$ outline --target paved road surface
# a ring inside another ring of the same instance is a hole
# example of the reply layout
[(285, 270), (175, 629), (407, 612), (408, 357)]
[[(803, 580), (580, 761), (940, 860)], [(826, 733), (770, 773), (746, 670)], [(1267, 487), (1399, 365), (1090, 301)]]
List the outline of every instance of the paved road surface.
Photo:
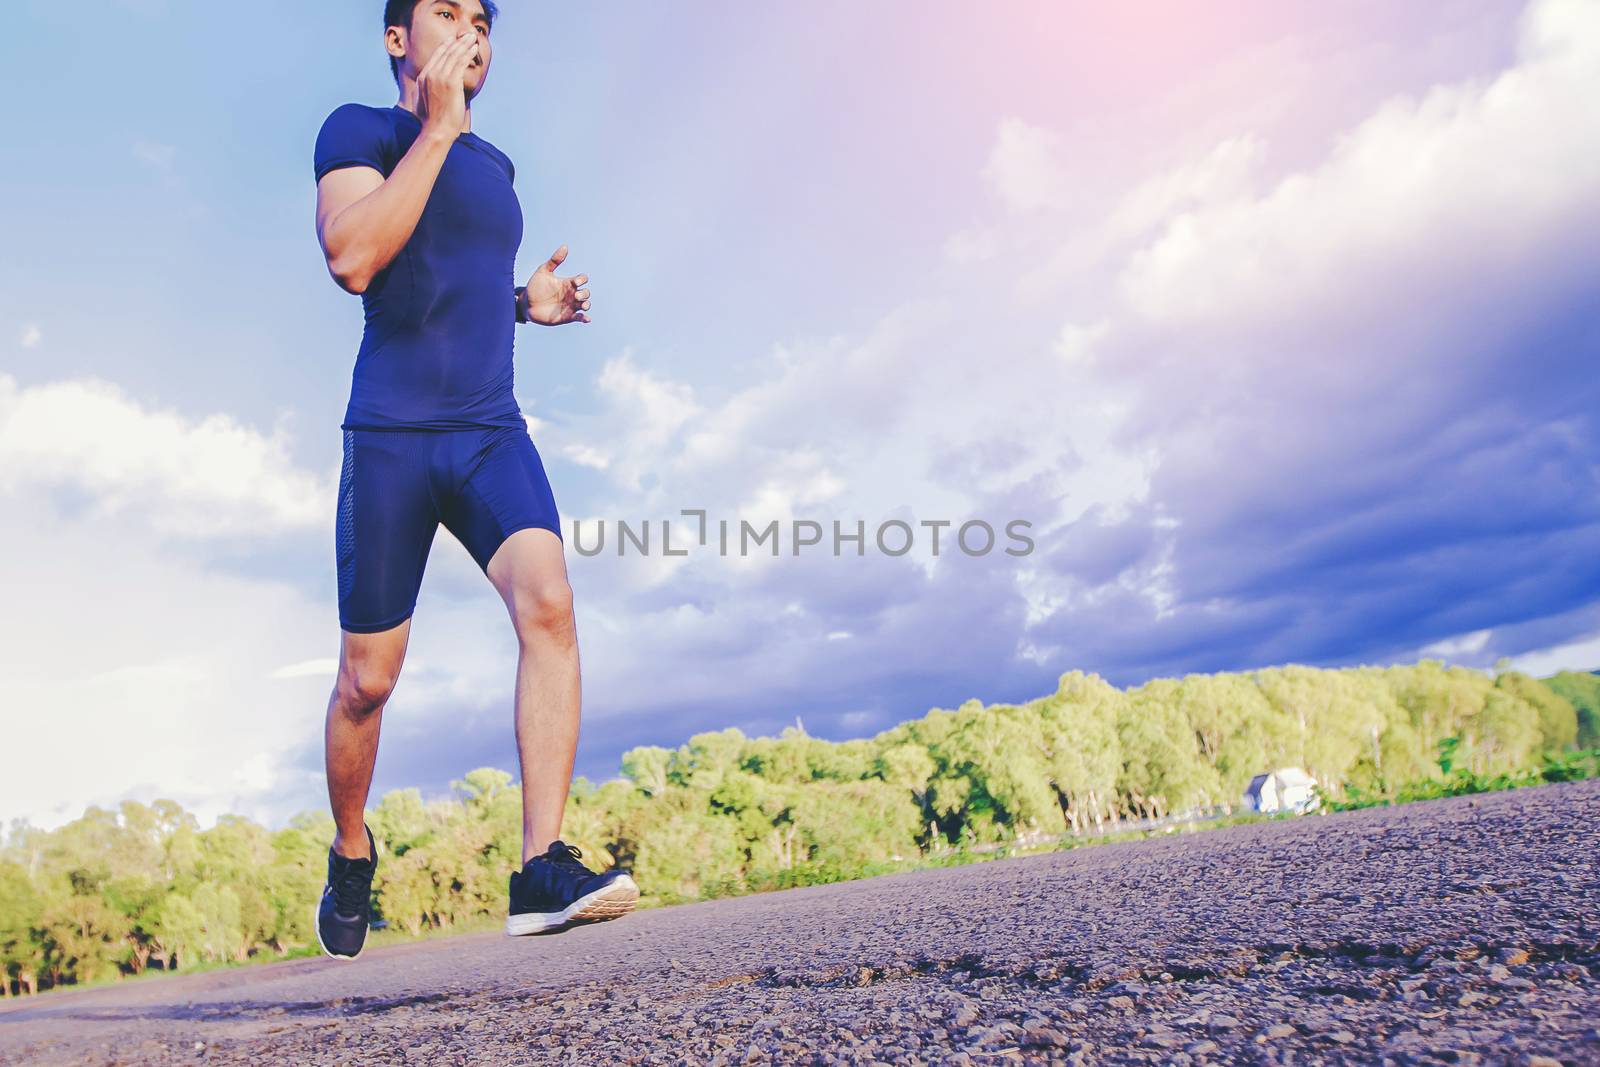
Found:
[(1230, 829), (650, 911), (545, 937), (466, 936), (377, 950), (352, 963), (306, 960), (45, 996), (0, 1006), (0, 1061), (34, 1064), (164, 1064), (920, 1063), (1600, 1063), (1600, 781)]

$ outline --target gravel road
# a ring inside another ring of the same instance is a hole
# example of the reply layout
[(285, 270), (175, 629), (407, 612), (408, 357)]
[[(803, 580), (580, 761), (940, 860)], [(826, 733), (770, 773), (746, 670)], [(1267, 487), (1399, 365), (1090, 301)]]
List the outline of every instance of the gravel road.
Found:
[(1600, 781), (1248, 826), (642, 912), (549, 936), (470, 935), (374, 950), (353, 963), (304, 960), (0, 1002), (0, 1062), (36, 1064), (145, 1064), (942, 1063), (1441, 1063), (1600, 1064)]

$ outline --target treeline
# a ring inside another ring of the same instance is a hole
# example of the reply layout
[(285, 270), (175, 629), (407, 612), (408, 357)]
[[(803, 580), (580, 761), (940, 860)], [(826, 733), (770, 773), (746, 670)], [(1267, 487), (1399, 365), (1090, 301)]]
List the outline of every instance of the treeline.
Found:
[[(573, 785), (563, 835), (593, 860), (630, 866), (648, 896), (670, 902), (836, 879), (958, 847), (1034, 836), (1113, 829), (1123, 821), (1236, 802), (1252, 774), (1287, 765), (1303, 766), (1332, 791), (1354, 788), (1368, 795), (1439, 776), (1438, 743), (1451, 737), (1454, 767), (1489, 776), (1527, 770), (1549, 754), (1600, 746), (1600, 677), (1572, 674), (1542, 681), (1508, 670), (1495, 676), (1426, 660), (1416, 666), (1327, 670), (1298, 667), (1158, 680), (1125, 691), (1079, 671), (1063, 675), (1055, 692), (1030, 702), (940, 709), (867, 739), (828, 743), (790, 727), (778, 738), (750, 738), (733, 729), (696, 735), (678, 749), (642, 746), (623, 755), (623, 777), (598, 786), (580, 778)], [(14, 828), (0, 852), (0, 996), (158, 969), (285, 955), (315, 945), (310, 921), (334, 827), (326, 813), (304, 814), (276, 832), (231, 815), (207, 830), (173, 802), (129, 803), (114, 812), (96, 808), (56, 831)], [(368, 816), (383, 853), (375, 889), (377, 906), (391, 926), (415, 935), (504, 914), (507, 875), (520, 858), (520, 793), (505, 772), (485, 768), (466, 774), (451, 798), (426, 802), (416, 788), (388, 792)]]

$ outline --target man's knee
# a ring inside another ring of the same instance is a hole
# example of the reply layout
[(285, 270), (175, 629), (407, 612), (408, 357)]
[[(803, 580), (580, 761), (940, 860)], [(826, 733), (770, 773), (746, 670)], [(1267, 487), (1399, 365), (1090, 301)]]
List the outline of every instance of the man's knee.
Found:
[(565, 635), (571, 631), (573, 608), (573, 593), (569, 582), (563, 578), (543, 580), (520, 587), (513, 594), (512, 616), (517, 633), (522, 640), (538, 639), (552, 635)]
[(398, 677), (397, 672), (372, 666), (346, 666), (339, 674), (336, 692), (338, 704), (349, 714), (364, 716), (382, 709), (392, 693)]

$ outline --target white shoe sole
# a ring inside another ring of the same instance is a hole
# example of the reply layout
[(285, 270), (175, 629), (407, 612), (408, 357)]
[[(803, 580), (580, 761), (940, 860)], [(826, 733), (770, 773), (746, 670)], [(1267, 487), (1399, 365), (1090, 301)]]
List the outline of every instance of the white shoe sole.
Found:
[[(322, 940), (320, 928), (320, 919), (321, 903), (320, 898), (314, 911), (313, 924), (318, 943), (324, 954), (330, 958), (343, 961), (350, 961), (355, 959), (360, 955), (361, 949), (353, 955), (342, 955), (334, 953)], [(362, 949), (366, 946), (364, 939)]]
[(597, 921), (617, 918), (633, 910), (640, 896), (639, 888), (630, 876), (624, 875), (608, 885), (579, 898), (566, 908), (558, 912), (544, 913), (531, 912), (508, 916), (505, 932), (511, 937), (553, 930), (574, 922)]

